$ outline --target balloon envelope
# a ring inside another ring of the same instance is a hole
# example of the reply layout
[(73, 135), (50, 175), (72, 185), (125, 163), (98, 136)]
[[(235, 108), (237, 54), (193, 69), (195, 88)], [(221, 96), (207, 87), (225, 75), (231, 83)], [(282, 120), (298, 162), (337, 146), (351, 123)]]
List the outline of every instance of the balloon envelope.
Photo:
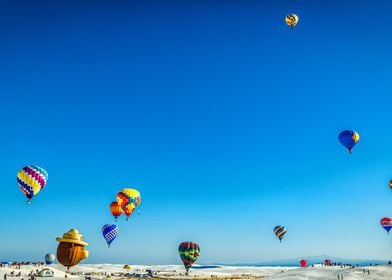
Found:
[(358, 142), (360, 138), (359, 134), (355, 131), (349, 130), (345, 130), (340, 133), (338, 138), (341, 144), (348, 149), (349, 152), (351, 153), (354, 147)]
[(277, 236), (280, 241), (281, 241), (286, 233), (287, 229), (284, 227), (280, 225), (279, 225), (275, 227), (274, 230), (275, 235)]
[(302, 259), (301, 261), (300, 259), (300, 266), (304, 268), (305, 267), (307, 266), (307, 260)]
[(116, 221), (117, 219), (121, 214), (122, 216), (123, 211), (121, 207), (120, 206), (117, 201), (110, 203), (110, 210)]
[(200, 254), (200, 249), (199, 245), (193, 242), (182, 242), (179, 246), (178, 252), (187, 272), (187, 274), (189, 270)]
[(285, 19), (286, 24), (293, 28), (296, 24), (297, 25), (299, 19), (297, 15), (295, 14), (290, 14), (286, 16)]
[(48, 174), (42, 167), (36, 166), (30, 165), (32, 166), (26, 166), (21, 169), (17, 174), (17, 182), (19, 187), (26, 196), (29, 204), (33, 196), (37, 195), (45, 186), (47, 182), (48, 178)]
[(124, 189), (118, 193), (117, 196), (117, 201), (121, 208), (124, 209), (125, 205), (130, 204), (134, 204), (135, 208), (140, 204), (141, 200), (141, 196), (139, 191), (135, 189)]
[(388, 235), (392, 227), (392, 219), (387, 217), (385, 217), (380, 220), (381, 227), (382, 226), (388, 233)]
[(115, 224), (105, 224), (102, 229), (102, 233), (109, 247), (110, 247), (111, 244), (117, 236), (119, 232), (119, 227)]
[(48, 264), (52, 264), (55, 260), (55, 255), (51, 253), (49, 253), (45, 255), (45, 263)]

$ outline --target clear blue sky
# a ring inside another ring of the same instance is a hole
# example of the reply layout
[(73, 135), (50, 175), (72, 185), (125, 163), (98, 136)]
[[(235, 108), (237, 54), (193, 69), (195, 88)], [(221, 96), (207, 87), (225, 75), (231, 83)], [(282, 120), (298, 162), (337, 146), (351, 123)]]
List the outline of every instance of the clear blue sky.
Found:
[[(2, 226), (0, 258), (5, 260), (40, 259), (48, 252), (55, 252), (57, 245), (55, 238), (72, 228), (78, 228), (85, 236), (91, 254), (88, 262), (153, 263), (181, 263), (177, 253), (178, 243), (189, 240), (197, 242), (201, 248), (200, 263), (223, 262), (247, 262), (322, 254), (345, 257), (392, 259), (392, 241), (379, 224), (380, 217), (392, 216), (392, 193), (387, 187), (392, 174), (391, 84), (392, 42), (391, 1), (383, 1), (145, 1), (0, 1), (0, 108), (1, 126), (0, 149), (0, 178), (2, 189), (0, 200), (0, 219)], [(101, 234), (101, 225), (114, 221), (107, 207), (123, 187), (136, 187), (142, 194), (141, 215), (132, 217), (130, 221), (120, 220), (120, 235), (109, 250)], [(50, 173), (47, 187), (27, 206), (25, 197), (16, 184), (16, 173), (21, 167), (32, 164), (42, 166)], [(336, 138), (342, 129), (356, 129), (362, 138), (350, 157)], [(300, 16), (299, 24), (292, 30), (285, 25), (284, 16), (292, 11)], [(271, 231), (280, 223), (289, 229), (281, 245)]]

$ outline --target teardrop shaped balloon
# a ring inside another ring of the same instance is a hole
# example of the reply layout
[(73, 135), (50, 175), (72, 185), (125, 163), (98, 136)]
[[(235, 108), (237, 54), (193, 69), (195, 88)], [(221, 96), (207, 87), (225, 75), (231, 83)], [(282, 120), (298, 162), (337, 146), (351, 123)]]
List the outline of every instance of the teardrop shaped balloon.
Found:
[(303, 269), (304, 268), (307, 266), (307, 260), (301, 259), (300, 261), (300, 265)]
[(389, 187), (392, 191), (392, 178), (389, 182)]
[(122, 209), (118, 203), (117, 201), (110, 203), (110, 210), (115, 219), (116, 222), (117, 220), (117, 218), (123, 214), (123, 210)]
[(292, 28), (296, 25), (297, 25), (299, 19), (297, 15), (295, 14), (290, 14), (286, 16), (285, 19), (286, 24), (290, 26)]
[(119, 227), (115, 224), (105, 224), (102, 229), (102, 233), (109, 247), (114, 240), (118, 236), (119, 232)]
[(131, 215), (134, 211), (135, 207), (134, 204), (130, 203), (132, 204), (129, 204), (125, 205), (124, 210), (124, 212), (127, 218), (125, 219), (128, 220)]
[(385, 217), (380, 220), (381, 227), (382, 226), (388, 233), (388, 235), (392, 227), (392, 219), (387, 217)]
[(338, 138), (341, 144), (348, 149), (349, 153), (351, 154), (354, 147), (358, 142), (360, 138), (359, 134), (355, 131), (349, 130), (345, 130), (340, 133)]
[(53, 263), (55, 259), (55, 255), (53, 253), (49, 253), (45, 255), (45, 263), (48, 265)]
[(283, 238), (286, 233), (287, 229), (284, 227), (280, 225), (279, 225), (275, 227), (274, 230), (275, 235), (277, 236), (280, 241), (281, 242)]
[(186, 275), (188, 275), (190, 269), (199, 256), (200, 254), (200, 249), (199, 245), (193, 242), (182, 242), (179, 246), (179, 255), (185, 267), (186, 271)]
[(30, 204), (30, 200), (42, 190), (45, 186), (47, 182), (48, 178), (48, 174), (42, 167), (36, 166), (30, 165), (32, 166), (26, 166), (21, 169), (17, 174), (17, 182), (19, 187), (26, 196), (28, 200), (27, 203)]

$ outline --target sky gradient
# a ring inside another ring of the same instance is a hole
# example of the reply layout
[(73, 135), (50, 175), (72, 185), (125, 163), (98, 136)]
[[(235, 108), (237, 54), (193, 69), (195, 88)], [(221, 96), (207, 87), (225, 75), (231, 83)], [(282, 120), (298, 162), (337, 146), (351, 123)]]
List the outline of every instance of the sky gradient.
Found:
[[(343, 257), (392, 259), (392, 240), (378, 223), (381, 218), (392, 215), (392, 193), (387, 187), (392, 175), (391, 83), (392, 41), (391, 1), (385, 1), (133, 1), (0, 1), (0, 112), (1, 124), (0, 153), (0, 180), (3, 186), (0, 201), (0, 218), (3, 228), (0, 240), (0, 260), (36, 260), (57, 249), (55, 238), (72, 228), (79, 228), (89, 245), (90, 257), (86, 262), (151, 264), (181, 263), (177, 251), (180, 241), (195, 241), (202, 247), (199, 263), (227, 262), (236, 263), (324, 254)], [(129, 222), (119, 219), (120, 234), (109, 250), (101, 234), (102, 225), (113, 222), (108, 206), (123, 187), (134, 187), (142, 193), (141, 216), (134, 215)], [(40, 165), (50, 173), (47, 185), (27, 206), (25, 197), (16, 184), (16, 172), (25, 165)], [(339, 131), (353, 128), (362, 136), (351, 157), (337, 139)], [(293, 31), (284, 24), (284, 16), (294, 12), (301, 18)], [(281, 244), (273, 234), (273, 228), (280, 223), (289, 229)]]

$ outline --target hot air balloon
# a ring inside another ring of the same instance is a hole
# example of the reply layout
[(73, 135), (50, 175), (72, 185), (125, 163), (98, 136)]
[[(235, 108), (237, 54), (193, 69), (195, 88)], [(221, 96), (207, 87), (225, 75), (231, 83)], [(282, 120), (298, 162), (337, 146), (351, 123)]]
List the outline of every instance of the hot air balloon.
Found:
[(274, 229), (274, 232), (277, 237), (279, 238), (280, 242), (281, 242), (283, 238), (286, 233), (287, 229), (284, 227), (280, 225), (278, 227), (277, 225)]
[(33, 196), (37, 195), (45, 186), (47, 182), (48, 178), (48, 173), (42, 168), (38, 166), (34, 166), (26, 166), (20, 170), (17, 174), (17, 182), (20, 188), (26, 196), (28, 200), (27, 202), (29, 205), (31, 200)]
[(382, 226), (388, 233), (388, 235), (392, 227), (392, 219), (387, 217), (385, 217), (380, 220), (381, 227)]
[(135, 208), (134, 204), (130, 203), (132, 204), (129, 204), (125, 205), (124, 210), (124, 212), (127, 218), (126, 219), (127, 221), (133, 212)]
[(300, 266), (303, 268), (307, 266), (307, 260), (301, 259), (300, 262)]
[(340, 133), (338, 138), (340, 142), (343, 146), (347, 148), (350, 154), (352, 153), (352, 150), (359, 140), (360, 138), (359, 134), (355, 131), (347, 130), (345, 130)]
[(57, 250), (57, 260), (63, 265), (67, 267), (67, 272), (73, 266), (77, 264), (82, 260), (88, 258), (89, 254), (88, 250), (84, 249), (84, 245), (85, 246), (89, 245), (83, 239), (83, 235), (79, 233), (78, 229), (72, 229), (66, 233), (64, 233), (62, 239), (61, 237), (55, 238), (59, 243)]
[(389, 182), (389, 187), (392, 191), (392, 178)]
[(118, 193), (117, 196), (117, 201), (120, 206), (123, 210), (129, 219), (129, 216), (133, 211), (139, 205), (141, 201), (141, 196), (139, 192), (135, 189), (124, 189)]
[(45, 262), (48, 266), (49, 265), (53, 263), (55, 259), (55, 255), (51, 253), (49, 253), (45, 255)]
[(105, 224), (102, 229), (102, 233), (108, 245), (109, 248), (114, 239), (116, 239), (117, 236), (119, 232), (119, 227), (115, 224)]
[(179, 246), (179, 255), (185, 267), (186, 271), (186, 275), (188, 275), (189, 271), (189, 270), (200, 254), (200, 249), (199, 245), (193, 242), (182, 242)]
[(286, 24), (290, 26), (292, 28), (296, 25), (297, 25), (299, 19), (297, 15), (295, 14), (290, 14), (286, 16), (285, 19)]
[(117, 220), (117, 219), (121, 214), (122, 216), (123, 211), (121, 207), (120, 206), (117, 201), (110, 203), (110, 210), (115, 219), (116, 222)]

